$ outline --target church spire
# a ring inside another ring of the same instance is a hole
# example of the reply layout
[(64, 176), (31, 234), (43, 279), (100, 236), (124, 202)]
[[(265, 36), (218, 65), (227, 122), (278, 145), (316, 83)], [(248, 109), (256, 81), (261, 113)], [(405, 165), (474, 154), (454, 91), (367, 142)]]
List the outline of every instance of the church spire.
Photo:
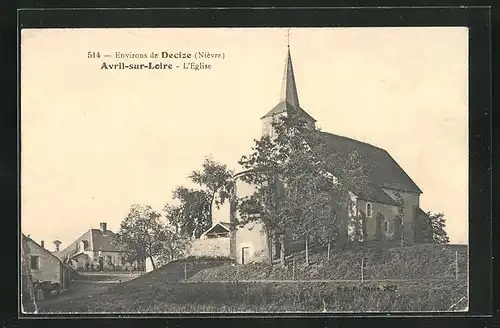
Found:
[(287, 55), (284, 74), (283, 81), (281, 97), (281, 102), (285, 102), (292, 106), (292, 108), (296, 109), (300, 108), (297, 89), (295, 79), (291, 55), (289, 39), (289, 30), (287, 30)]
[(267, 134), (271, 129), (271, 121), (274, 116), (278, 115), (295, 113), (303, 116), (308, 123), (308, 126), (314, 127), (316, 120), (301, 108), (299, 102), (297, 89), (291, 56), (289, 37), (289, 30), (287, 30), (287, 54), (284, 74), (282, 82), (282, 88), (280, 102), (264, 116), (261, 119), (263, 123), (263, 132)]

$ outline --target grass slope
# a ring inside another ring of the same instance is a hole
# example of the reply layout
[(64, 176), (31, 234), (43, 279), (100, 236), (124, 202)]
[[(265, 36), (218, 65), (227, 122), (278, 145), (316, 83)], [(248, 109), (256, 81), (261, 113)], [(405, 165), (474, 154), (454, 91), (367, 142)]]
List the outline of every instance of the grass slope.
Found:
[(172, 286), (179, 286), (178, 282), (185, 277), (190, 278), (201, 270), (218, 266), (228, 263), (228, 259), (189, 258), (184, 260), (173, 261), (161, 267), (156, 270), (132, 280), (117, 284), (108, 285), (87, 283), (83, 284), (76, 281), (71, 285), (69, 294), (49, 302), (44, 302), (39, 305), (41, 312), (50, 313), (114, 312), (120, 311), (131, 312), (136, 312), (136, 308), (141, 304), (146, 304), (153, 305), (156, 301), (155, 296), (164, 292), (166, 288), (172, 288)]
[[(115, 285), (86, 297), (81, 297), (65, 303), (51, 306), (42, 311), (112, 312), (132, 313), (145, 312), (174, 313), (179, 312), (334, 312), (359, 312), (382, 311), (386, 312), (409, 311), (446, 311), (453, 307), (462, 311), (467, 305), (467, 281), (463, 276), (458, 280), (383, 282), (314, 282), (300, 283), (296, 281), (288, 282), (246, 283), (230, 281), (225, 283), (207, 282), (202, 280), (233, 280), (235, 267), (239, 267), (240, 278), (253, 279), (287, 278), (291, 270), (276, 265), (271, 268), (264, 264), (252, 264), (241, 266), (234, 266), (226, 261), (205, 260), (172, 262), (155, 271), (128, 282)], [(321, 251), (310, 256), (311, 264), (308, 268), (302, 264), (304, 254), (295, 254), (296, 278), (313, 278), (358, 279), (360, 257), (365, 257), (367, 274), (371, 277), (398, 277), (443, 278), (453, 276), (455, 251), (459, 251), (459, 266), (464, 273), (467, 266), (466, 246), (447, 246), (426, 245), (400, 248), (396, 247), (380, 250), (366, 246), (331, 254), (330, 263), (324, 264), (325, 253)], [(185, 264), (188, 281), (183, 284)]]
[[(288, 261), (288, 265), (284, 267), (278, 264), (271, 266), (265, 263), (256, 263), (239, 266), (226, 265), (201, 271), (188, 280), (193, 281), (224, 281), (269, 279), (278, 280), (301, 279), (356, 280), (361, 279), (361, 266), (363, 258), (363, 276), (364, 280), (401, 279), (432, 279), (455, 278), (455, 252), (458, 251), (458, 270), (460, 278), (467, 278), (468, 258), (467, 245), (424, 245), (401, 247), (389, 244), (382, 249), (376, 245), (357, 247), (342, 251), (330, 250), (330, 261), (327, 261), (327, 253), (324, 249), (309, 255), (310, 266), (305, 266), (305, 256), (304, 252), (296, 254)], [(293, 261), (295, 261), (294, 269), (292, 269)]]

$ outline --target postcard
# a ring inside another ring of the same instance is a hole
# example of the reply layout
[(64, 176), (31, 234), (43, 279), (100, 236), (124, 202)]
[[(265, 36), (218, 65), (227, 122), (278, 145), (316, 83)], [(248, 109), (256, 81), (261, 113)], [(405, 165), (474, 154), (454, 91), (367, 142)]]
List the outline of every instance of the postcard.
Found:
[(21, 35), (20, 91), (21, 167), (21, 296), (23, 313), (163, 313), (351, 313), (468, 311), (468, 30), (464, 27), (394, 27), (372, 28), (133, 28), (23, 29)]

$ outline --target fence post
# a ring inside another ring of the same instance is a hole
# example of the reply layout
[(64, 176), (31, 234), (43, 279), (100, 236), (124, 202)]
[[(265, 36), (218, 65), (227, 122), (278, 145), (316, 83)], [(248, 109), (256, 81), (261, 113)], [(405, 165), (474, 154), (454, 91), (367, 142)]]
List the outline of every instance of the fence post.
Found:
[(458, 271), (459, 273), (458, 266), (458, 251), (456, 251), (455, 254), (455, 275), (457, 281), (458, 279)]
[(292, 280), (296, 280), (294, 279), (295, 275), (295, 258), (293, 258), (292, 265)]
[(328, 243), (327, 252), (327, 262), (329, 262), (330, 256), (330, 243)]
[(364, 257), (362, 257), (361, 262), (361, 282), (365, 281), (364, 280)]
[(401, 279), (405, 279), (405, 258), (403, 254), (402, 255), (402, 272)]
[(184, 262), (184, 280), (187, 280), (187, 273), (186, 262)]

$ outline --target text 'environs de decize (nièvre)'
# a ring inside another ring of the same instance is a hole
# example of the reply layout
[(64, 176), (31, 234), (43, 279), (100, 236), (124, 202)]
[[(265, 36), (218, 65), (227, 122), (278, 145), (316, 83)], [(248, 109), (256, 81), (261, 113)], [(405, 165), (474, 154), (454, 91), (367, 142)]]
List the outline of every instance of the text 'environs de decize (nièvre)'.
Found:
[(225, 53), (221, 53), (205, 51), (195, 52), (174, 52), (162, 51), (160, 52), (153, 52), (150, 54), (144, 53), (122, 52), (115, 52), (115, 58), (120, 59), (143, 59), (147, 58), (170, 59), (225, 59)]

